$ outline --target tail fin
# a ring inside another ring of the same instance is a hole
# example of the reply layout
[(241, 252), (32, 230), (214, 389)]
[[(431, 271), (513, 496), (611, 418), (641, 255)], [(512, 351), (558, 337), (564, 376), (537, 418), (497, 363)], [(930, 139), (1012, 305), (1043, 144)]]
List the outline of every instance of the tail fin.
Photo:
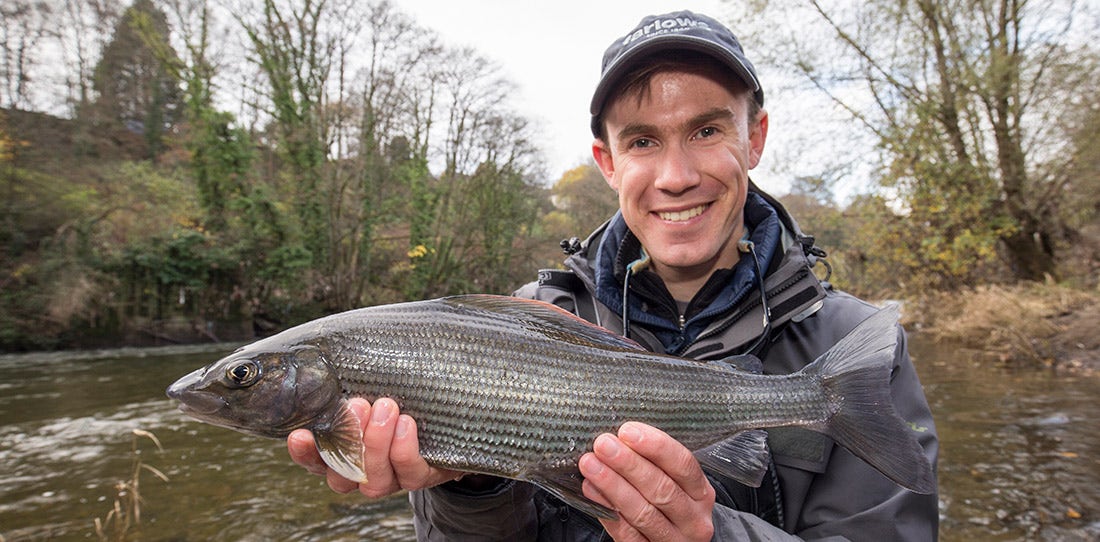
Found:
[(896, 413), (891, 400), (889, 381), (892, 362), (898, 334), (896, 327), (898, 312), (895, 307), (888, 307), (867, 318), (832, 348), (803, 370), (807, 373), (821, 378), (823, 387), (831, 394), (843, 399), (840, 408), (823, 426), (815, 429), (820, 431), (900, 485), (917, 493), (928, 494), (935, 492), (936, 484), (931, 465), (909, 424)]

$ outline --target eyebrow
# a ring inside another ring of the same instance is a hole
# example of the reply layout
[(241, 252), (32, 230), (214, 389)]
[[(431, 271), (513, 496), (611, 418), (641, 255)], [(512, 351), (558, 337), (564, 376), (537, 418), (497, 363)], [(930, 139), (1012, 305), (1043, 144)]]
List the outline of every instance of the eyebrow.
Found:
[[(692, 127), (707, 124), (719, 120), (728, 120), (732, 122), (735, 118), (735, 114), (731, 109), (725, 108), (717, 107), (706, 111), (689, 119), (681, 125), (684, 127)], [(616, 134), (620, 140), (628, 139), (632, 137), (649, 133), (655, 133), (657, 130), (656, 125), (640, 123), (629, 123), (620, 130)]]

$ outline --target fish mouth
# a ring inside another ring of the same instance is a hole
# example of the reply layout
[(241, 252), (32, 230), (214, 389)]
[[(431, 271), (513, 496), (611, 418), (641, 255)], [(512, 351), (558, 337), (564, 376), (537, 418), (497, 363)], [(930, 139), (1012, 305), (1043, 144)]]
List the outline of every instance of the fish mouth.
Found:
[(190, 415), (202, 415), (214, 413), (227, 406), (225, 400), (217, 394), (196, 389), (195, 386), (200, 383), (204, 374), (204, 369), (200, 369), (181, 378), (172, 384), (166, 391), (167, 396), (179, 402), (179, 410)]
[(194, 390), (185, 390), (175, 395), (169, 394), (170, 397), (179, 401), (180, 403), (178, 407), (181, 412), (191, 415), (206, 415), (213, 414), (226, 407), (227, 405), (223, 398), (213, 393)]

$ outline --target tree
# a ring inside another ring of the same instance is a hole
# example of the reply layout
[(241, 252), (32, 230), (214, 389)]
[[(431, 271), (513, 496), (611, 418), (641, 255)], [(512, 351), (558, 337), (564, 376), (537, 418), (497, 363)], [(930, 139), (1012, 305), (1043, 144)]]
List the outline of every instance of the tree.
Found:
[(1067, 200), (1069, 142), (1060, 120), (1097, 77), (1099, 65), (1090, 51), (1092, 45), (1073, 1), (1043, 2), (1024, 0), (916, 0), (907, 2), (829, 3), (817, 0), (773, 2), (756, 14), (803, 21), (796, 32), (760, 34), (757, 47), (798, 72), (874, 135), (887, 167), (879, 174), (881, 184), (898, 197), (911, 227), (923, 230), (923, 236), (907, 236), (918, 259), (912, 273), (931, 266), (944, 272), (943, 287), (984, 279), (979, 272), (998, 249), (1013, 277), (1033, 280), (1057, 274), (1055, 250), (1068, 228), (1062, 212)]
[(2, 79), (2, 88), (0, 92), (0, 107), (33, 110), (33, 100), (31, 94), (32, 75), (40, 72), (42, 65), (41, 52), (44, 48), (43, 44), (50, 35), (52, 10), (47, 4), (25, 0), (13, 0), (0, 7), (0, 79)]
[(388, 263), (387, 251), (404, 257), (409, 251), (408, 238), (394, 241), (395, 233), (409, 228), (409, 221), (423, 211), (413, 203), (425, 198), (431, 175), (428, 169), (430, 135), (438, 81), (437, 72), (443, 50), (433, 32), (418, 25), (388, 1), (370, 3), (367, 9), (366, 45), (358, 55), (366, 60), (356, 79), (356, 95), (351, 101), (357, 108), (355, 139), (348, 158), (354, 171), (344, 192), (348, 200), (340, 230), (348, 242), (340, 244), (340, 275), (347, 277), (346, 296), (350, 305), (358, 305), (368, 300), (393, 299), (392, 281), (387, 280)]
[(165, 14), (149, 0), (137, 0), (123, 14), (95, 69), (93, 87), (97, 94), (94, 107), (95, 117), (113, 132), (140, 134), (147, 148), (147, 157), (157, 157), (163, 149), (165, 132), (178, 121), (181, 114), (181, 92), (178, 81), (169, 66), (177, 61), (168, 41), (169, 31)]
[(598, 168), (590, 160), (588, 164), (578, 166), (564, 173), (554, 185), (551, 192), (554, 205), (558, 213), (568, 217), (568, 224), (562, 233), (562, 238), (586, 235), (612, 216), (618, 209), (618, 201), (616, 192), (610, 188)]
[(469, 49), (445, 51), (438, 68), (429, 74), (430, 85), (440, 97), (432, 104), (442, 108), (446, 121), (441, 143), (442, 171), (436, 180), (420, 177), (413, 185), (411, 195), (409, 251), (416, 256), (406, 294), (415, 298), (460, 290), (472, 277), (462, 271), (476, 221), (485, 218), (476, 213), (483, 208), (474, 203), (483, 193), (475, 187), (489, 186), (477, 173), (498, 172), (503, 161), (522, 164), (514, 153), (530, 140), (522, 136), (510, 117), (498, 111), (503, 108), (512, 85), (499, 75), (500, 66)]
[(789, 193), (779, 198), (785, 207), (797, 220), (802, 231), (814, 237), (817, 245), (830, 253), (847, 245), (846, 225), (841, 211), (835, 203), (835, 197), (830, 188), (830, 182), (825, 177), (800, 177), (793, 180)]
[(63, 105), (67, 113), (74, 117), (84, 112), (94, 99), (93, 82), (97, 54), (101, 52), (111, 35), (103, 29), (114, 28), (122, 11), (117, 0), (58, 0), (46, 4), (52, 7), (53, 18), (47, 22), (51, 25), (52, 45), (56, 45), (61, 61), (61, 73), (54, 75), (65, 87), (57, 90), (49, 85), (47, 77), (40, 77), (38, 81), (31, 80), (36, 86), (36, 92), (49, 96), (54, 101), (44, 104), (46, 110), (60, 110)]

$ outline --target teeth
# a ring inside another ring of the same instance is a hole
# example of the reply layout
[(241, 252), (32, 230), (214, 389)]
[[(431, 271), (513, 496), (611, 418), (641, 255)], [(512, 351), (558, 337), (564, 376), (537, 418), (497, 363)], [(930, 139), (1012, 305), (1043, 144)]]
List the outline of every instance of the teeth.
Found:
[(706, 210), (707, 205), (701, 205), (694, 208), (675, 212), (663, 212), (657, 213), (662, 220), (676, 222), (688, 220), (701, 214)]

